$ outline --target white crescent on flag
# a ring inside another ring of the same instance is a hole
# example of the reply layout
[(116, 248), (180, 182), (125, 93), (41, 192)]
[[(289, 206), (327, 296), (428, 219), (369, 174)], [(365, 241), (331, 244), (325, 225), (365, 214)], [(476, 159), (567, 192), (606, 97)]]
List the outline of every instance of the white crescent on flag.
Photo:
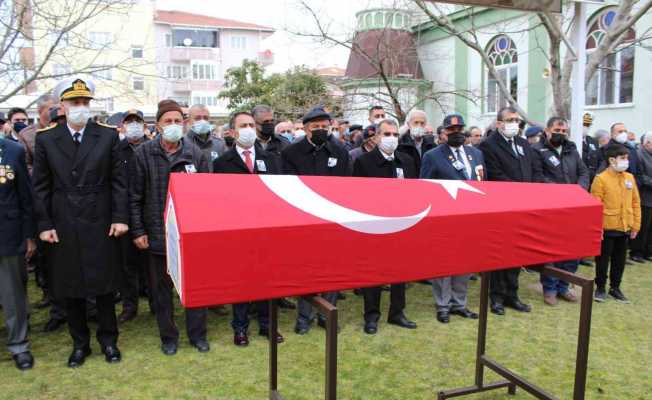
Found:
[[(335, 223), (354, 231), (370, 234), (389, 234), (407, 230), (421, 221), (431, 210), (430, 204), (420, 213), (413, 215), (397, 217), (387, 217), (368, 214), (344, 207), (325, 198), (308, 187), (298, 176), (288, 175), (258, 175), (267, 188), (292, 206), (321, 219)], [(466, 190), (482, 194), (482, 192), (461, 181), (450, 181), (426, 180), (426, 181), (439, 184), (456, 200), (459, 189)]]

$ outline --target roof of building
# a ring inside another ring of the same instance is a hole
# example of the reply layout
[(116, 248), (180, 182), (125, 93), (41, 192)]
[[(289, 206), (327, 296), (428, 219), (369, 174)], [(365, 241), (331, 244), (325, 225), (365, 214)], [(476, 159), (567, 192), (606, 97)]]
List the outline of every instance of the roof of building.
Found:
[(357, 33), (354, 39), (354, 45), (360, 48), (361, 52), (351, 51), (346, 70), (346, 77), (353, 79), (368, 79), (380, 76), (379, 69), (381, 65), (387, 77), (394, 78), (422, 79), (423, 75), (417, 52), (414, 38), (410, 32), (399, 30), (387, 29), (389, 30), (370, 30)]
[(156, 23), (187, 26), (209, 27), (229, 29), (236, 29), (275, 32), (274, 28), (269, 27), (246, 22), (195, 14), (179, 11), (157, 10), (154, 19)]
[(325, 77), (343, 77), (345, 74), (346, 70), (338, 67), (333, 66), (331, 67), (318, 68), (314, 70), (317, 75)]

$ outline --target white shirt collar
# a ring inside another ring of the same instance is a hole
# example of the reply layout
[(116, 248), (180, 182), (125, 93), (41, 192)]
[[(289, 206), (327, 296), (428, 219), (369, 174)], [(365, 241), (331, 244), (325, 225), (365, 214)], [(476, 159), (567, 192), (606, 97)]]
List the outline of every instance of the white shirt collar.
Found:
[(395, 155), (394, 151), (391, 155), (387, 155), (386, 153), (379, 149), (379, 151), (384, 158), (389, 161), (393, 161), (395, 159)]
[(463, 157), (467, 156), (466, 155), (464, 148), (464, 145), (462, 145), (456, 148), (451, 146), (449, 146), (449, 147), (451, 151), (454, 155), (457, 155), (457, 151), (460, 150)]
[(245, 158), (244, 151), (249, 151), (252, 161), (255, 159), (255, 146), (253, 146), (247, 149), (243, 148), (236, 143), (236, 150), (240, 156), (244, 161)]
[(77, 132), (81, 133), (80, 134), (80, 140), (82, 136), (83, 137), (86, 126), (86, 125), (82, 128), (79, 130), (75, 130), (68, 124), (67, 123), (67, 128), (69, 129), (71, 136), (75, 136), (73, 135)]

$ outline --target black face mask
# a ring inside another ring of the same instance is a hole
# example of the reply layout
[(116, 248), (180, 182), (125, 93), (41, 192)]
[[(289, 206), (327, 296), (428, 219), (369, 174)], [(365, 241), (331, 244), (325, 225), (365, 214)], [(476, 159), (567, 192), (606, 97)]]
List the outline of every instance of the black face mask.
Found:
[(225, 143), (228, 147), (232, 147), (235, 141), (235, 138), (230, 136), (225, 136), (224, 139)]
[(466, 139), (465, 135), (463, 133), (459, 132), (455, 132), (447, 135), (448, 139), (447, 140), (447, 144), (452, 147), (458, 147), (463, 145)]
[(325, 129), (315, 129), (311, 131), (312, 135), (310, 141), (316, 146), (320, 146), (327, 142), (328, 136), (329, 131)]
[(27, 126), (28, 125), (23, 122), (15, 122), (13, 125), (13, 129), (16, 134), (20, 132), (23, 129), (27, 127)]
[(261, 126), (261, 136), (265, 139), (267, 139), (271, 137), (274, 133), (274, 127), (275, 127), (274, 123), (263, 123)]
[(566, 143), (567, 139), (565, 135), (558, 133), (553, 133), (549, 141), (552, 146), (554, 147), (558, 147), (563, 145)]

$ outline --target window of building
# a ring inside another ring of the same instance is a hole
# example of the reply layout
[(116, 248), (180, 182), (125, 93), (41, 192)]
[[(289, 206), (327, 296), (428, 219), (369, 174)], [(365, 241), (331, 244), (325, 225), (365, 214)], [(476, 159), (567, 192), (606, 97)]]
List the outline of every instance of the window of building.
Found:
[(92, 69), (91, 75), (93, 78), (101, 80), (112, 80), (112, 69), (99, 65), (93, 65), (95, 66), (91, 66), (91, 71)]
[(88, 37), (89, 44), (91, 48), (96, 49), (100, 49), (109, 46), (112, 42), (112, 34), (109, 32), (89, 32)]
[(132, 80), (132, 84), (133, 90), (138, 91), (142, 91), (145, 89), (144, 78), (142, 77), (133, 77)]
[(142, 59), (144, 56), (143, 48), (141, 47), (132, 47), (131, 52), (131, 54), (132, 58), (137, 59)]
[(189, 77), (188, 73), (189, 69), (189, 65), (170, 65), (168, 66), (167, 67), (167, 78), (170, 79), (188, 79)]
[[(509, 90), (512, 97), (517, 101), (518, 77), (518, 56), (516, 47), (513, 41), (507, 35), (502, 35), (493, 39), (489, 44), (487, 49), (488, 55), (496, 70), (498, 79), (506, 85)], [(508, 105), (507, 99), (500, 92), (497, 79), (491, 77), (487, 69), (486, 74), (486, 80), (487, 84), (486, 91), (487, 95), (486, 106), (486, 112), (493, 113)]]
[[(634, 64), (635, 58), (635, 48), (631, 45), (636, 37), (636, 33), (632, 27), (624, 34), (625, 39), (618, 49), (603, 61), (586, 87), (586, 105), (596, 105), (625, 104), (633, 102)], [(603, 9), (590, 20), (586, 44), (587, 58), (595, 51), (602, 41), (607, 31), (614, 21), (616, 16), (616, 7)]]
[(232, 36), (231, 39), (231, 48), (235, 49), (239, 49), (243, 50), (246, 49), (246, 40), (247, 38), (243, 36)]
[(192, 99), (193, 100), (192, 104), (199, 104), (207, 106), (217, 106), (218, 104), (218, 97), (216, 96), (193, 96)]
[(217, 80), (216, 69), (216, 65), (212, 63), (197, 62), (192, 64), (192, 80)]
[(214, 30), (204, 30), (182, 29), (173, 29), (172, 37), (173, 45), (179, 47), (194, 47), (219, 48), (219, 38), (218, 31)]
[(183, 107), (187, 107), (188, 106), (190, 102), (188, 97), (180, 96), (171, 96), (170, 99), (173, 100)]

